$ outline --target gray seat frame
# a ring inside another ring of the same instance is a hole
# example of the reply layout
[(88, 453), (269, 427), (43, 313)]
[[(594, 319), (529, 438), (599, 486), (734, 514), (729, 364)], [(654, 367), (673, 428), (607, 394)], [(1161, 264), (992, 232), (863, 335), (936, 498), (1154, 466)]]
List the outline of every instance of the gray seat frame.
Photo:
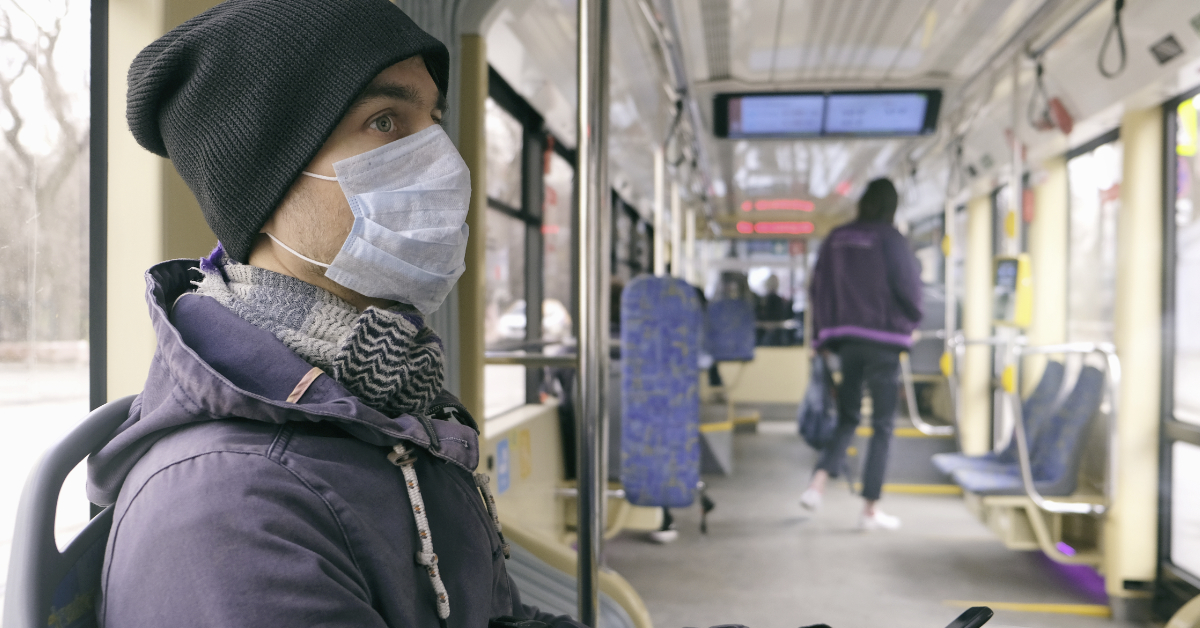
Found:
[(108, 441), (117, 428), (127, 420), (134, 396), (128, 396), (108, 403), (93, 411), (72, 431), (44, 454), (29, 475), (18, 506), (4, 602), (3, 628), (44, 628), (48, 623), (53, 595), (61, 582), (83, 555), (97, 543), (106, 543), (112, 521), (112, 506), (106, 508), (89, 522), (64, 551), (59, 552), (55, 537), (55, 520), (59, 494), (67, 475), (90, 454)]

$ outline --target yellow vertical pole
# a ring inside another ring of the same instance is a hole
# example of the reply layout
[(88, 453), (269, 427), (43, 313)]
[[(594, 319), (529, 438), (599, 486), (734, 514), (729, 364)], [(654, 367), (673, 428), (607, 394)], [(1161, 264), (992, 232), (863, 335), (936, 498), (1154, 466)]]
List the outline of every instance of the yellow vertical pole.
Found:
[(1162, 187), (1163, 123), (1161, 107), (1126, 112), (1122, 119), (1120, 135), (1125, 149), (1117, 232), (1117, 262), (1114, 339), (1124, 375), (1119, 390), (1116, 486), (1115, 500), (1109, 512), (1105, 532), (1105, 566), (1106, 586), (1116, 617), (1137, 617), (1148, 607), (1148, 593), (1126, 589), (1126, 581), (1151, 581), (1155, 578), (1157, 541), (1158, 449), (1161, 365)]
[[(964, 249), (963, 333), (967, 339), (985, 338), (991, 335), (992, 255), (993, 222), (990, 196), (984, 195), (972, 199), (967, 206), (968, 217), (967, 238)], [(991, 418), (991, 351), (989, 346), (967, 346), (965, 352), (960, 381), (961, 409), (959, 429), (964, 453), (975, 455), (984, 453), (990, 449)]]
[(146, 309), (144, 272), (158, 261), (179, 257), (194, 257), (209, 252), (217, 240), (205, 223), (199, 205), (170, 162), (140, 147), (130, 132), (126, 120), (127, 70), (140, 49), (187, 19), (217, 4), (218, 0), (113, 0), (109, 6), (108, 132), (109, 138), (107, 294), (107, 399), (113, 399), (141, 391), (157, 344)]
[[(1041, 165), (1045, 178), (1034, 190), (1034, 218), (1029, 227), (1029, 252), (1034, 275), (1033, 292), (1033, 320), (1026, 334), (1031, 345), (1042, 345), (1066, 342), (1067, 295), (1068, 226), (1069, 205), (1066, 159), (1058, 156)], [(1044, 355), (1031, 355), (1024, 358), (1023, 371), (1023, 389), (1027, 395), (1035, 388), (1041, 377), (1048, 358)]]
[(107, 399), (113, 399), (139, 392), (143, 387), (156, 344), (145, 304), (144, 270), (162, 259), (162, 199), (160, 194), (163, 160), (139, 146), (126, 124), (127, 71), (133, 59), (141, 49), (163, 34), (163, 0), (114, 0), (110, 5), (108, 125), (109, 135), (108, 155), (109, 169), (108, 191), (107, 318)]
[(459, 149), (471, 172), (472, 193), (467, 222), (470, 232), (465, 259), (466, 269), (458, 283), (460, 349), (458, 357), (461, 382), (461, 400), (469, 412), (480, 420), (484, 419), (484, 340), (486, 225), (487, 198), (486, 193), (486, 130), (485, 125), (487, 90), (486, 42), (482, 35), (469, 34), (462, 37), (461, 58), (461, 77), (459, 107), (460, 117)]
[[(207, 255), (215, 246), (217, 239), (207, 224), (197, 200), (169, 160), (163, 160), (162, 165), (162, 259), (195, 258)], [(172, 0), (164, 3), (163, 32), (167, 32), (195, 16), (217, 5), (222, 0)]]

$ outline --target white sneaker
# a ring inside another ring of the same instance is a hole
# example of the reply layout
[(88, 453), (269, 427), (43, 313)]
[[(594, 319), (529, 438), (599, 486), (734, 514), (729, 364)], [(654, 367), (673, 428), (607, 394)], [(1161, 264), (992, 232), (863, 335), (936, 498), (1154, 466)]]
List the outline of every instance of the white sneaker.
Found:
[(885, 530), (898, 530), (901, 526), (901, 522), (900, 518), (888, 514), (877, 508), (871, 516), (865, 514), (861, 515), (859, 522), (859, 528), (864, 531)]
[(813, 488), (809, 488), (802, 493), (799, 501), (801, 506), (809, 510), (815, 511), (820, 507), (823, 497), (823, 493)]
[(677, 529), (672, 528), (664, 530), (659, 530), (648, 533), (649, 540), (659, 544), (668, 544), (677, 540), (679, 534)]

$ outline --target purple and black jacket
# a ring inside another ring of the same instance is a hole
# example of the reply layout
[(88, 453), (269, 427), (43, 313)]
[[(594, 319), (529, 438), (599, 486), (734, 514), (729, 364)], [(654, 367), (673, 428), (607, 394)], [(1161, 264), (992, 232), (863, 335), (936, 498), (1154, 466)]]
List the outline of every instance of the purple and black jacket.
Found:
[[(88, 494), (93, 503), (116, 506), (103, 569), (99, 625), (114, 628), (220, 626), (438, 627), (435, 595), (425, 568), (416, 561), (420, 543), (403, 475), (385, 456), (401, 440), (417, 451), (416, 469), (443, 581), (448, 589), (451, 628), (479, 628), (501, 615), (542, 620), (555, 628), (579, 626), (565, 616), (555, 617), (523, 605), (506, 569), (501, 543), (471, 476), (480, 456), (476, 432), (470, 426), (434, 419), (432, 429), (413, 416), (388, 417), (370, 408), (328, 376), (320, 375), (294, 404), (285, 400), (312, 367), (269, 333), (251, 325), (210, 298), (190, 293), (196, 259), (159, 263), (147, 272), (147, 297), (158, 344), (145, 388), (135, 401), (129, 417), (112, 439), (89, 459)], [(432, 446), (429, 429), (436, 433), (441, 443)]]
[(911, 347), (911, 335), (922, 319), (922, 287), (919, 264), (902, 235), (890, 224), (855, 221), (834, 229), (822, 243), (810, 288), (810, 299), (816, 345), (823, 348), (844, 339), (858, 339), (904, 348)]

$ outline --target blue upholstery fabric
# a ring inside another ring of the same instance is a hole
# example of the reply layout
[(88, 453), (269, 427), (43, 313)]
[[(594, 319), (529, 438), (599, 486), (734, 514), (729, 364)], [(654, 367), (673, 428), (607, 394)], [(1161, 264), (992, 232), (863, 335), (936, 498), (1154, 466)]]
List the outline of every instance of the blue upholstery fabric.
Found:
[(699, 421), (700, 415), (698, 358), (703, 319), (699, 298), (694, 288), (680, 279), (645, 276), (634, 280), (624, 290), (621, 300), (622, 392), (621, 477), (627, 499), (637, 506), (683, 507), (692, 504), (700, 470)]
[(960, 453), (940, 453), (932, 455), (932, 461), (935, 467), (943, 473), (949, 475), (961, 469), (967, 469), (979, 471), (1001, 470), (1014, 464), (1001, 459), (1001, 454), (997, 452), (989, 452), (979, 456), (970, 456)]
[[(1026, 433), (1032, 443), (1053, 414), (1063, 382), (1065, 371), (1063, 363), (1049, 361), (1037, 386), (1031, 395), (1022, 403), (1022, 411)], [(1002, 452), (989, 452), (980, 456), (970, 456), (960, 453), (947, 453), (935, 454), (932, 458), (933, 464), (943, 473), (950, 474), (959, 469), (989, 470), (996, 467), (1016, 463), (1017, 459), (1016, 439), (1014, 437)]]
[(715, 361), (749, 361), (754, 359), (755, 341), (755, 314), (753, 306), (743, 299), (722, 299), (711, 302), (708, 306), (706, 328), (707, 349)]
[[(1043, 496), (1066, 496), (1076, 491), (1079, 468), (1091, 419), (1098, 412), (1103, 396), (1105, 375), (1095, 367), (1084, 366), (1070, 395), (1055, 414), (1042, 428), (1031, 445), (1031, 472), (1037, 489)], [(1024, 492), (1018, 466), (1013, 464), (985, 469), (962, 468), (953, 472), (952, 477), (964, 490), (985, 495), (1020, 494)]]

